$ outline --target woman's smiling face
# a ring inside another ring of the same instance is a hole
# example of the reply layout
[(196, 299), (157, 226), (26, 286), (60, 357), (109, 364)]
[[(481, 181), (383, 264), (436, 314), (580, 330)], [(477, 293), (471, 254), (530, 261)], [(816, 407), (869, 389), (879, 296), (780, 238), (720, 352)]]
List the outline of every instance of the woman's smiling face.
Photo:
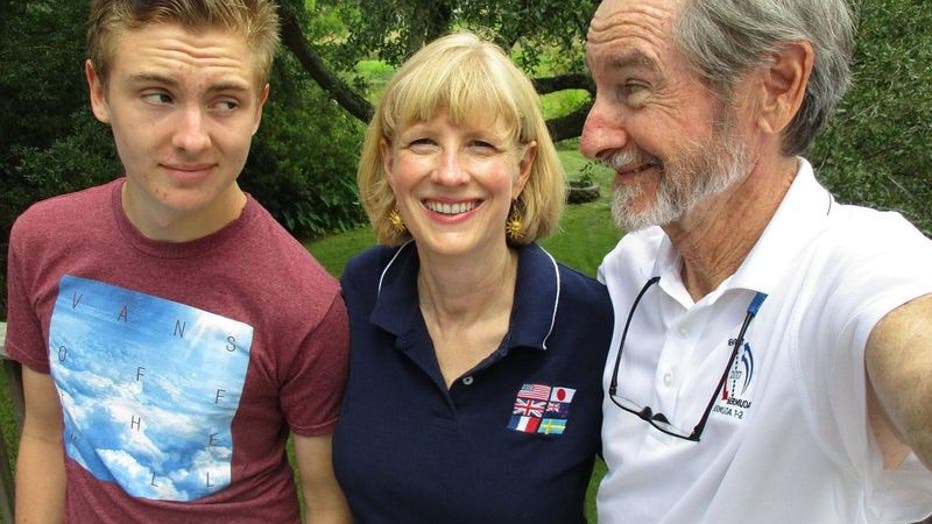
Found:
[(517, 143), (512, 133), (499, 121), (481, 125), (475, 122), (453, 123), (445, 112), (440, 112), (430, 120), (414, 122), (397, 130), (390, 143), (382, 141), (382, 154), (385, 173), (396, 199), (399, 212), (421, 251), (444, 255), (462, 254), (505, 246), (505, 224), (511, 203), (524, 189), (536, 151), (536, 144), (523, 145)]

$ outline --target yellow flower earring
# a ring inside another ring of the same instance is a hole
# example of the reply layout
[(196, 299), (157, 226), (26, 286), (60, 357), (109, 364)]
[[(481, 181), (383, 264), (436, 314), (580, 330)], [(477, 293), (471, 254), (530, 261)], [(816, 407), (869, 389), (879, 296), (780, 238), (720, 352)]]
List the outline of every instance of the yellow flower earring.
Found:
[(395, 205), (389, 213), (387, 218), (391, 226), (393, 231), (398, 234), (404, 234), (407, 230), (406, 226), (397, 207)]
[(511, 241), (517, 241), (521, 239), (523, 235), (523, 224), (521, 215), (517, 199), (512, 202), (505, 228), (507, 239)]

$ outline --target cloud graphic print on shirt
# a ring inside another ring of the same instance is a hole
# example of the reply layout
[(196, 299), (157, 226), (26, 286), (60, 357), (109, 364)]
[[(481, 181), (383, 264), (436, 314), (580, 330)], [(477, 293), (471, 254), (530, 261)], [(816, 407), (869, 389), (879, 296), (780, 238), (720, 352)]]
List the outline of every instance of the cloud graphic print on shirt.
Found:
[(61, 398), (65, 424), (64, 441), (67, 454), (101, 481), (116, 482), (131, 496), (170, 501), (194, 501), (230, 485), (233, 448), (231, 423), (239, 404), (245, 380), (253, 334), (252, 326), (183, 304), (91, 280), (64, 275), (51, 319), (49, 344), (51, 372)]

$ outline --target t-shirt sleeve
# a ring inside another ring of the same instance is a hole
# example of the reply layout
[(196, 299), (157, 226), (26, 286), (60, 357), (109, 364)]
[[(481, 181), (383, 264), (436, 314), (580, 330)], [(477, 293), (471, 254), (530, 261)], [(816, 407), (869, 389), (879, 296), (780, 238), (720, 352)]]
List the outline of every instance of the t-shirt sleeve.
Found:
[(932, 292), (932, 243), (898, 215), (858, 210), (843, 218), (850, 221), (847, 231), (858, 232), (838, 239), (818, 273), (810, 279), (813, 299), (808, 305), (809, 312), (802, 320), (804, 333), (806, 323), (814, 323), (812, 339), (801, 343), (799, 350), (799, 374), (811, 403), (813, 422), (822, 445), (831, 456), (863, 485), (866, 496), (865, 511), (873, 515), (868, 521), (920, 521), (932, 508), (932, 474), (913, 456), (897, 469), (885, 470), (879, 448), (870, 429), (866, 407), (867, 381), (864, 357), (867, 341), (873, 329), (886, 314), (909, 301)]
[(5, 345), (5, 352), (9, 357), (34, 370), (46, 374), (50, 372), (47, 348), (40, 320), (31, 297), (31, 280), (26, 257), (31, 253), (40, 252), (36, 249), (30, 249), (29, 240), (36, 238), (23, 229), (27, 227), (22, 216), (14, 225), (11, 231), (8, 255), (7, 278), (7, 331)]
[(346, 307), (340, 294), (336, 293), (328, 309), (320, 322), (304, 339), (298, 355), (288, 371), (280, 393), (282, 408), (288, 423), (294, 433), (303, 436), (318, 436), (330, 433), (338, 420), (339, 410), (346, 384), (348, 368), (349, 331)]

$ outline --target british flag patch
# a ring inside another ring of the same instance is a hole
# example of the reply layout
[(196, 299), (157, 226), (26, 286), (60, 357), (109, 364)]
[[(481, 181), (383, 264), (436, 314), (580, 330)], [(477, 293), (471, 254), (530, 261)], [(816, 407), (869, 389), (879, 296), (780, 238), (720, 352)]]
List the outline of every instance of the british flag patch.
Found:
[(520, 432), (553, 435), (562, 435), (566, 429), (571, 404), (576, 390), (562, 386), (552, 386), (540, 384), (523, 384), (517, 393), (512, 409), (511, 416), (507, 428)]

